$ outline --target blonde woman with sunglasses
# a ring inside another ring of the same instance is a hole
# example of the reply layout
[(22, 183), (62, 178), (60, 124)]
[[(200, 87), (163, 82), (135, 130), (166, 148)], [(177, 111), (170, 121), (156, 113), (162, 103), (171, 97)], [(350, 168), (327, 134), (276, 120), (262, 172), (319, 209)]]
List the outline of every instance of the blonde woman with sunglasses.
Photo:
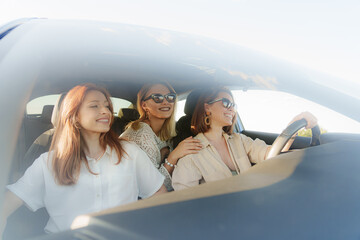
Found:
[(137, 94), (137, 108), (140, 115), (139, 119), (129, 124), (121, 137), (134, 142), (144, 151), (146, 152), (154, 165), (165, 177), (164, 183), (168, 191), (173, 190), (171, 180), (172, 173), (179, 159), (189, 154), (196, 154), (202, 147), (199, 140), (194, 139), (190, 137), (184, 140), (174, 149), (172, 147), (169, 140), (176, 135), (175, 128), (175, 118), (176, 98), (177, 98), (175, 90), (167, 83), (157, 83), (155, 84), (145, 84)]
[[(233, 133), (233, 128), (236, 118), (236, 106), (231, 91), (225, 88), (219, 87), (206, 90), (200, 96), (195, 108), (191, 123), (192, 131), (197, 135), (193, 138), (199, 140), (204, 148), (197, 154), (190, 154), (179, 160), (176, 168), (173, 173), (173, 189), (178, 190), (183, 189), (201, 184), (201, 183), (219, 180), (236, 175), (240, 174), (250, 168), (252, 164), (261, 162), (265, 160), (271, 146), (259, 139), (254, 140), (242, 134)], [(296, 116), (290, 123), (294, 122), (303, 118), (308, 122), (307, 128), (313, 128), (317, 123), (316, 118), (307, 111)], [(287, 151), (290, 147), (293, 141), (291, 139), (282, 151)]]

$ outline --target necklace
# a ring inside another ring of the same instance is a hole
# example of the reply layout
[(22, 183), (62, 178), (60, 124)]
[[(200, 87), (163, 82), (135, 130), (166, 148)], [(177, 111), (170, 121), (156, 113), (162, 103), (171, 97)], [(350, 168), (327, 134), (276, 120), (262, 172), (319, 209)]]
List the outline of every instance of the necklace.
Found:
[(88, 157), (91, 158), (95, 159), (97, 161), (102, 158), (102, 157), (105, 153), (105, 150), (100, 151), (102, 152), (96, 154), (95, 157), (93, 157), (89, 155)]

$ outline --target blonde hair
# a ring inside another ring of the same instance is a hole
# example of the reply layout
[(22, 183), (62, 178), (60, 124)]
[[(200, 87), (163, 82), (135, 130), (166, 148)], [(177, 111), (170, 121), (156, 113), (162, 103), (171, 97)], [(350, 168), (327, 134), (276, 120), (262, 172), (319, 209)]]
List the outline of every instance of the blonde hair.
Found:
[[(54, 135), (49, 152), (53, 151), (52, 168), (54, 174), (55, 182), (61, 185), (72, 185), (76, 183), (80, 173), (81, 164), (83, 161), (90, 173), (95, 174), (91, 171), (84, 152), (84, 148), (86, 145), (80, 132), (77, 119), (80, 107), (87, 93), (93, 90), (103, 93), (109, 104), (109, 109), (113, 115), (113, 106), (110, 98), (110, 94), (104, 89), (92, 84), (77, 85), (67, 93), (61, 105), (59, 113), (59, 118), (56, 124)], [(118, 157), (118, 161), (116, 164), (120, 163), (122, 155), (125, 153), (116, 134), (110, 129), (109, 131), (100, 135), (100, 141), (101, 147), (105, 150), (107, 146), (116, 151)], [(110, 126), (115, 122), (112, 114)]]
[[(153, 83), (145, 84), (140, 90), (137, 95), (137, 109), (139, 113), (140, 116), (138, 120), (129, 123), (126, 127), (127, 128), (131, 127), (132, 129), (137, 130), (140, 128), (140, 122), (144, 122), (147, 118), (145, 110), (141, 106), (144, 98), (145, 98), (150, 89), (155, 85), (159, 84), (164, 86), (168, 88), (168, 90), (172, 93), (176, 93), (172, 86), (169, 83), (165, 82), (160, 82), (156, 83)], [(175, 123), (176, 125), (175, 118), (175, 113), (176, 111), (177, 99), (174, 104), (173, 112), (172, 113), (170, 117), (166, 119), (159, 133), (159, 137), (162, 141), (166, 141), (176, 136)]]

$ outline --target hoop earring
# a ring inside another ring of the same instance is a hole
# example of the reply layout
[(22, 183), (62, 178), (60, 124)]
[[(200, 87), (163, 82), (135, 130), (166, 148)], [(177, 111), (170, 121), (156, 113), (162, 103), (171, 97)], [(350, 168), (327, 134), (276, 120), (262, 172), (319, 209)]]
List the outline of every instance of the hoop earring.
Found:
[(79, 122), (75, 122), (74, 126), (76, 127), (74, 128), (81, 129), (81, 124), (80, 126)]
[(206, 112), (206, 115), (204, 119), (204, 120), (206, 126), (210, 126), (210, 117), (208, 117), (212, 114), (211, 113), (207, 114)]

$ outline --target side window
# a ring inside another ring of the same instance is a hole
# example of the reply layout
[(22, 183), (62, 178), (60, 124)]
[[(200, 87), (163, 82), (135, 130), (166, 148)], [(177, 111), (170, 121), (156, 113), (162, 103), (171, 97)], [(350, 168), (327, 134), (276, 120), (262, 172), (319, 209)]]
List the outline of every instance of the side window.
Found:
[[(27, 104), (26, 109), (27, 115), (38, 116), (40, 116), (45, 105), (55, 105), (55, 104), (57, 100), (60, 95), (59, 94), (55, 94), (53, 95), (49, 95), (36, 98), (32, 100)], [(114, 109), (114, 115), (116, 116), (121, 108), (126, 108), (131, 107), (132, 103), (129, 101), (123, 99), (112, 97), (111, 98)]]
[(60, 95), (59, 94), (55, 94), (53, 95), (49, 95), (36, 98), (32, 100), (28, 103), (26, 107), (26, 111), (27, 115), (41, 115), (43, 108), (46, 105), (55, 105), (55, 104), (57, 100)]
[(123, 108), (131, 108), (133, 107), (131, 102), (127, 100), (122, 99), (113, 97), (111, 97), (111, 98), (113, 105), (114, 112), (114, 116), (117, 116), (120, 109)]
[(177, 102), (177, 106), (175, 114), (175, 118), (177, 122), (181, 117), (185, 115), (184, 111), (185, 103), (186, 99), (182, 99), (184, 100), (181, 100)]
[(360, 133), (360, 123), (332, 110), (318, 104), (299, 97), (297, 96), (282, 92), (262, 90), (250, 90), (246, 91), (236, 90), (238, 91), (233, 91), (234, 99), (237, 104), (237, 110), (245, 129), (249, 130), (265, 132), (280, 133), (297, 114), (305, 111), (309, 111), (317, 117), (320, 128), (326, 132)]

